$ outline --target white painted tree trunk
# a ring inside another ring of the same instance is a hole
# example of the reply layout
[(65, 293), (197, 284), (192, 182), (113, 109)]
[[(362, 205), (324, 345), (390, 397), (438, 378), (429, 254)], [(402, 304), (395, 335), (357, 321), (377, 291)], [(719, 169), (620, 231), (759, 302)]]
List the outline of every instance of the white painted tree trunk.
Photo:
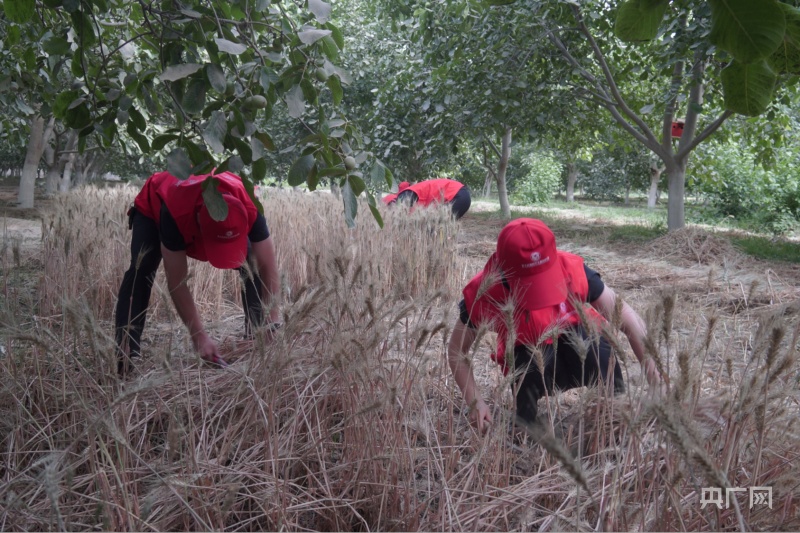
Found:
[(71, 153), (67, 155), (67, 160), (65, 161), (63, 173), (61, 180), (59, 184), (59, 193), (65, 194), (70, 191), (72, 184), (72, 174), (74, 166), (75, 159), (76, 153)]
[(574, 202), (574, 191), (578, 176), (577, 166), (573, 163), (567, 163), (567, 178), (566, 197), (566, 201), (570, 203)]
[(60, 182), (59, 183), (59, 193), (65, 194), (72, 188), (72, 174), (76, 158), (76, 152), (78, 136), (78, 132), (75, 130), (71, 130), (66, 145), (65, 150), (67, 153), (62, 155), (60, 159), (63, 164), (63, 174)]
[(648, 203), (647, 205), (649, 209), (655, 209), (658, 198), (658, 188), (664, 168), (654, 163), (650, 167), (651, 177), (650, 186), (648, 194)]
[(28, 146), (24, 165), (21, 174), (18, 195), (18, 206), (21, 208), (34, 208), (34, 202), (35, 181), (38, 174), (38, 166), (44, 150), (44, 138), (45, 122), (43, 117), (36, 115), (31, 119), (30, 128), (30, 138)]
[(491, 172), (487, 172), (486, 175), (482, 193), (483, 197), (487, 198), (491, 195), (492, 183), (492, 176)]
[(683, 228), (685, 224), (685, 206), (684, 202), (685, 188), (685, 178), (686, 160), (681, 164), (669, 165), (667, 169), (668, 185), (668, 218), (667, 222), (668, 230), (672, 231)]
[(502, 140), (501, 155), (498, 167), (497, 179), (498, 189), (498, 193), (502, 215), (507, 219), (511, 216), (506, 184), (506, 174), (511, 152), (512, 128), (506, 127)]

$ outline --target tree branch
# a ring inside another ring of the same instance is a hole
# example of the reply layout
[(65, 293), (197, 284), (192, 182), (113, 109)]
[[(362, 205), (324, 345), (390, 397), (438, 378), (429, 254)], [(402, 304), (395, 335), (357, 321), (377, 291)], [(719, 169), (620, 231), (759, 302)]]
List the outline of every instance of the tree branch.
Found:
[(596, 59), (604, 75), (607, 84), (612, 96), (618, 107), (629, 119), (635, 123), (644, 137), (648, 139), (649, 143), (645, 143), (647, 147), (660, 146), (659, 142), (647, 124), (634, 112), (630, 109), (619, 91), (612, 74), (603, 54), (585, 23), (578, 7), (579, 6), (571, 5), (572, 10), (581, 31), (587, 39), (594, 53)]

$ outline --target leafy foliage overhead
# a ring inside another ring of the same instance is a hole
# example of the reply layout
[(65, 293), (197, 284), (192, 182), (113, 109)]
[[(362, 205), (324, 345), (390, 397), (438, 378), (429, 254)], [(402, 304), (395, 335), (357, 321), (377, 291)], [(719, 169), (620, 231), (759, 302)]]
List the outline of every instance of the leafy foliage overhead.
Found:
[[(712, 23), (709, 41), (729, 54), (732, 59), (721, 79), (727, 109), (736, 113), (753, 116), (763, 113), (770, 103), (778, 73), (800, 74), (800, 10), (777, 0), (708, 0), (711, 9)], [(619, 3), (615, 29), (616, 35), (622, 40), (631, 42), (654, 39), (658, 32), (659, 24), (671, 0), (625, 0)]]
[[(297, 3), (268, 0), (191, 0), (180, 3), (166, 0), (149, 3), (118, 0), (3, 0), (5, 43), (15, 45), (7, 60), (4, 79), (0, 73), (0, 94), (26, 83), (8, 64), (13, 60), (24, 63), (24, 71), (39, 76), (40, 100), (23, 112), (52, 113), (68, 127), (80, 130), (79, 150), (85, 149), (88, 136), (94, 136), (100, 146), (110, 147), (123, 138), (133, 140), (141, 153), (167, 152), (167, 166), (177, 177), (227, 170), (243, 173), (245, 178), (257, 183), (266, 177), (265, 149), (292, 152), (302, 160), (313, 159), (301, 177), (313, 190), (320, 176), (339, 180), (342, 185), (362, 178), (361, 165), (374, 160), (364, 149), (360, 132), (337, 110), (351, 76), (337, 65), (345, 41), (341, 31), (331, 20), (331, 4), (320, 0)], [(276, 146), (271, 120), (278, 107), (302, 124), (301, 134), (288, 145)], [(363, 190), (356, 185), (345, 189), (346, 194)], [(355, 165), (345, 165), (346, 158), (357, 161)], [(352, 197), (347, 205), (358, 205)]]

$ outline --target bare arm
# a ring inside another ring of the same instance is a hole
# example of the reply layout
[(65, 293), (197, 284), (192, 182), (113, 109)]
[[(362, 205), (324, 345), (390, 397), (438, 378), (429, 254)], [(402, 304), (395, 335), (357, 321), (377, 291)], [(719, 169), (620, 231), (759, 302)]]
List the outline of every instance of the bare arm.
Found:
[(476, 332), (457, 319), (452, 332), (448, 346), (448, 362), (456, 382), (463, 394), (465, 401), (470, 407), (470, 419), (477, 427), (479, 431), (483, 431), (493, 421), (488, 407), (482, 399), (473, 374), (472, 368), (467, 355), (476, 337)]
[(214, 362), (221, 361), (217, 346), (204, 329), (201, 318), (197, 309), (190, 290), (186, 282), (188, 273), (187, 255), (185, 251), (171, 251), (162, 245), (161, 248), (168, 288), (175, 307), (181, 319), (189, 331), (194, 347), (203, 359)]
[(252, 243), (252, 251), (256, 259), (258, 272), (263, 284), (259, 288), (261, 299), (269, 306), (268, 310), (269, 320), (274, 323), (279, 321), (280, 316), (280, 312), (278, 299), (280, 291), (280, 285), (278, 268), (274, 244), (272, 236), (262, 241)]
[[(653, 360), (645, 358), (644, 340), (646, 336), (646, 325), (640, 316), (623, 300), (621, 312), (621, 329), (626, 336), (636, 357), (643, 366), (648, 382), (654, 384), (660, 382), (660, 376)], [(606, 319), (610, 320), (614, 312), (617, 296), (611, 287), (606, 286), (600, 296), (591, 305), (601, 313)]]

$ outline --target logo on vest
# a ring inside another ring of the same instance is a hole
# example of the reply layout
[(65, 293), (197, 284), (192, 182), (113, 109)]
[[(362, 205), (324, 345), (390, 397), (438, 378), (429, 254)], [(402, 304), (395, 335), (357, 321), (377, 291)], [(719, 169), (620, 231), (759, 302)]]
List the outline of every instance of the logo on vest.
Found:
[(549, 262), (550, 258), (549, 256), (542, 258), (539, 252), (533, 252), (530, 256), (532, 263), (521, 264), (522, 268), (531, 268), (536, 267)]
[(234, 233), (234, 231), (230, 230), (227, 231), (227, 232), (221, 235), (217, 235), (217, 239), (228, 240), (233, 239), (238, 237), (239, 233), (238, 232)]

